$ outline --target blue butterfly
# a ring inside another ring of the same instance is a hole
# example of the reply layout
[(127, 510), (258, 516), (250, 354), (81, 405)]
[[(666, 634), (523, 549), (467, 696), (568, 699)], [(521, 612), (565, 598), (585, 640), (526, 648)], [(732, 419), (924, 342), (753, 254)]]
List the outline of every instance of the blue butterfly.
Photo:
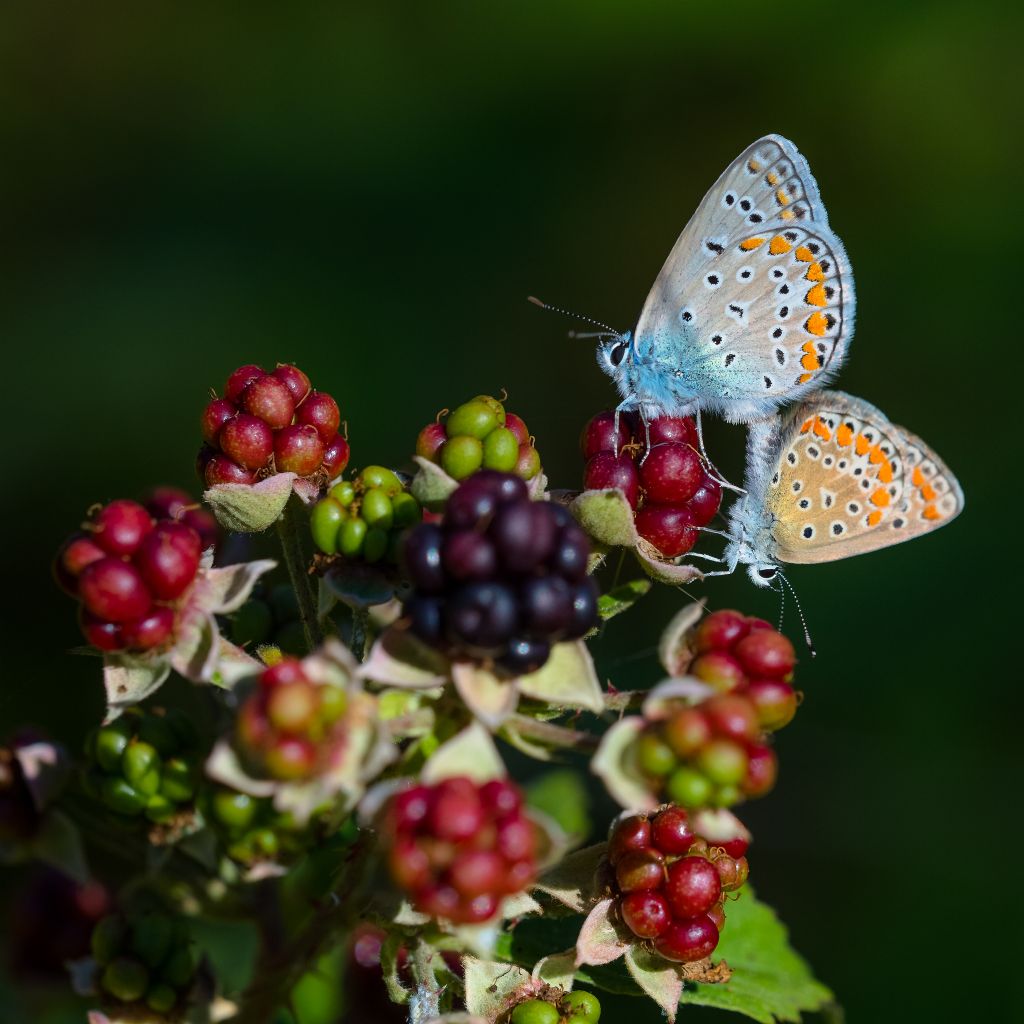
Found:
[(757, 141), (733, 161), (710, 190), (674, 245), (645, 302), (635, 332), (605, 335), (598, 349), (598, 363), (614, 380), (622, 396), (621, 410), (637, 409), (646, 417), (714, 412), (733, 423), (748, 423), (770, 417), (781, 404), (804, 398), (824, 386), (839, 369), (850, 342), (854, 324), (855, 296), (852, 274), (843, 245), (829, 227), (819, 190), (805, 160), (790, 141), (772, 134)]

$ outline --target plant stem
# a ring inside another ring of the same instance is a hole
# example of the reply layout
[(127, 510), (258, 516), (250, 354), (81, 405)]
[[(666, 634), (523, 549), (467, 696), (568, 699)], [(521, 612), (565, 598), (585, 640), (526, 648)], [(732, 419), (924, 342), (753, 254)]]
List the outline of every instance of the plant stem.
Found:
[(412, 972), (417, 984), (409, 1000), (409, 1024), (421, 1024), (440, 1016), (440, 1000), (441, 990), (436, 977), (433, 964), (435, 952), (428, 943), (421, 939), (415, 946), (412, 964)]
[(352, 618), (351, 649), (354, 656), (360, 662), (364, 660), (366, 648), (366, 644), (369, 621), (369, 614), (366, 608), (352, 607), (351, 612)]
[(320, 625), (316, 598), (307, 569), (308, 562), (303, 549), (302, 534), (305, 525), (301, 512), (301, 501), (293, 496), (289, 500), (276, 526), (287, 571), (296, 596), (305, 638), (309, 652), (318, 647), (324, 638)]

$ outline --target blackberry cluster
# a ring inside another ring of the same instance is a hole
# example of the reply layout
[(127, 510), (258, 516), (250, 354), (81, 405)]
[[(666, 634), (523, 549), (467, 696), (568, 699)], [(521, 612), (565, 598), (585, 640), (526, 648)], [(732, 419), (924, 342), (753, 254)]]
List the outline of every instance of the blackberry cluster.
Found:
[(91, 940), (92, 954), (98, 968), (98, 985), (103, 993), (117, 1003), (143, 1005), (155, 1013), (168, 1015), (181, 1008), (186, 1000), (197, 970), (197, 957), (184, 921), (158, 912), (149, 912), (131, 917), (120, 914), (109, 915), (100, 920), (93, 931)]
[(583, 990), (576, 990), (559, 996), (555, 990), (551, 992), (550, 998), (531, 998), (517, 1004), (509, 1016), (509, 1024), (597, 1024), (601, 1015), (601, 1005), (596, 996)]
[(86, 742), (86, 753), (89, 764), (84, 780), (86, 790), (117, 815), (127, 818), (144, 817), (157, 824), (170, 823), (181, 811), (191, 809), (202, 772), (202, 754), (198, 736), (192, 723), (184, 713), (175, 709), (165, 713), (160, 709), (147, 711), (135, 707), (127, 709), (118, 719), (91, 732)]
[(707, 958), (718, 945), (720, 933), (725, 925), (724, 903), (727, 894), (740, 888), (747, 879), (746, 839), (735, 839), (723, 845), (712, 846), (694, 832), (685, 809), (669, 804), (650, 816), (634, 815), (620, 820), (610, 835), (608, 854), (617, 912), (625, 926), (639, 939), (650, 942), (657, 953), (673, 962), (690, 962)]
[(633, 509), (636, 531), (666, 558), (674, 558), (689, 551), (699, 539), (699, 528), (711, 522), (721, 505), (721, 486), (706, 470), (698, 453), (698, 439), (694, 419), (687, 417), (664, 417), (651, 421), (647, 430), (637, 416), (620, 413), (617, 424), (615, 411), (605, 411), (592, 418), (581, 433), (581, 450), (585, 460), (584, 487), (589, 490), (620, 489)]
[(505, 411), (502, 402), (490, 396), (481, 395), (455, 408), (444, 420), (429, 424), (417, 435), (416, 454), (439, 465), (454, 479), (461, 481), (481, 469), (512, 473), (524, 480), (530, 480), (541, 471), (541, 461), (524, 421), (517, 415)]
[(220, 529), (215, 517), (187, 492), (178, 488), (163, 486), (154, 489), (147, 497), (143, 503), (146, 509), (155, 520), (172, 520), (180, 522), (196, 531), (200, 538), (202, 550), (205, 550), (216, 545), (220, 537)]
[(765, 622), (727, 609), (707, 616), (685, 639), (693, 658), (688, 672), (721, 691), (696, 706), (682, 706), (663, 719), (649, 723), (635, 743), (635, 762), (655, 791), (684, 806), (730, 806), (744, 798), (764, 795), (775, 785), (778, 759), (764, 737), (791, 722), (799, 700), (790, 682), (796, 656), (788, 639)]
[(582, 637), (598, 623), (597, 588), (586, 572), (590, 548), (588, 537), (563, 507), (544, 501), (530, 501), (524, 481), (513, 475), (483, 470), (459, 486), (449, 497), (441, 523), (422, 523), (407, 534), (403, 546), (403, 565), (414, 590), (403, 609), (414, 635), (454, 657), (493, 661), (499, 669), (515, 675), (535, 670), (547, 661), (553, 642)]
[(227, 854), (232, 860), (247, 867), (265, 861), (279, 862), (297, 854), (302, 846), (291, 816), (274, 811), (271, 798), (257, 798), (226, 787), (217, 786), (204, 794), (205, 818), (212, 823), (222, 841)]
[(536, 876), (537, 826), (525, 815), (520, 792), (510, 781), (493, 780), (480, 786), (467, 777), (453, 777), (432, 786), (418, 785), (398, 792), (385, 808), (384, 825), (390, 872), (396, 884), (407, 893), (414, 907), (425, 914), (459, 923), (480, 923), (494, 918), (502, 899), (527, 887)]
[(347, 696), (341, 688), (331, 685), (319, 685), (309, 680), (299, 659), (286, 658), (259, 674), (256, 690), (247, 697), (239, 709), (235, 730), (236, 749), (247, 767), (255, 775), (282, 781), (296, 781), (312, 778), (324, 768), (337, 743), (340, 723), (347, 706)]
[(252, 484), (259, 478), (277, 472), (292, 472), (303, 478), (322, 473), (327, 480), (335, 478), (347, 465), (350, 453), (348, 442), (339, 432), (341, 421), (338, 405), (328, 393), (312, 390), (309, 378), (294, 365), (280, 364), (270, 374), (254, 364), (240, 367), (227, 378), (223, 397), (214, 397), (202, 412), (201, 427), (205, 442), (197, 457), (197, 471), (207, 486), (232, 483)]
[(99, 509), (82, 530), (71, 537), (59, 551), (55, 563), (55, 576), (62, 587), (81, 602), (80, 626), (87, 641), (104, 652), (124, 650), (147, 651), (167, 645), (173, 639), (177, 602), (185, 595), (199, 568), (203, 544), (200, 534), (185, 522), (167, 519), (155, 523), (149, 511), (139, 503), (120, 498)]
[(268, 644), (278, 647), (284, 654), (300, 656), (306, 653), (307, 647), (297, 599), (291, 585), (286, 583), (265, 587), (261, 582), (256, 585), (250, 599), (231, 615), (229, 628), (232, 641), (240, 646), (253, 648)]
[(389, 469), (376, 465), (366, 467), (351, 481), (340, 481), (333, 486), (326, 497), (314, 506), (311, 515), (311, 529), (314, 542), (319, 550), (327, 555), (339, 555), (347, 561), (398, 563), (400, 539), (405, 530), (422, 520), (422, 511), (417, 501), (405, 488), (401, 479)]

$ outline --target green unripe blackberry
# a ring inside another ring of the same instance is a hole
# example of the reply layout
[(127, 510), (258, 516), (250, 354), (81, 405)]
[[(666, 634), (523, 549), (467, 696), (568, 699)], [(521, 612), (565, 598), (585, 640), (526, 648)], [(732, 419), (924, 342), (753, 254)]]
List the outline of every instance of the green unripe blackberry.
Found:
[(231, 831), (239, 831), (244, 829), (252, 823), (257, 811), (257, 803), (256, 799), (246, 794), (227, 789), (219, 789), (212, 798), (212, 806), (213, 812), (218, 821)]
[(165, 1014), (171, 1011), (178, 1001), (178, 993), (170, 986), (163, 983), (157, 983), (149, 988), (146, 994), (146, 1004), (148, 1008), (158, 1013)]
[(504, 427), (506, 422), (506, 413), (504, 407), (500, 401), (492, 396), (484, 395), (478, 395), (471, 401), (484, 403), (493, 411), (496, 418), (496, 422), (499, 427)]
[(329, 496), (315, 505), (310, 515), (310, 525), (313, 541), (320, 550), (327, 554), (336, 554), (338, 549), (338, 533), (347, 516), (345, 509), (336, 501)]
[(91, 937), (91, 948), (92, 956), (101, 968), (111, 962), (121, 949), (127, 937), (127, 927), (123, 918), (117, 914), (112, 914), (103, 918), (95, 925)]
[(674, 771), (669, 777), (666, 786), (666, 794), (669, 800), (685, 807), (695, 808), (707, 805), (712, 795), (714, 787), (710, 780), (699, 772), (686, 766), (682, 766)]
[(505, 472), (511, 472), (515, 469), (519, 456), (519, 444), (514, 434), (509, 430), (503, 427), (496, 427), (483, 441), (483, 467), (489, 469)]
[(113, 772), (119, 769), (122, 756), (134, 731), (135, 723), (128, 715), (123, 716), (97, 730), (92, 745), (93, 754), (100, 767), (106, 772)]
[(130, 742), (123, 755), (121, 767), (124, 778), (138, 791), (149, 797), (160, 789), (162, 763), (160, 756), (154, 747), (147, 743), (139, 741)]
[(383, 489), (377, 488), (371, 488), (364, 493), (360, 511), (360, 515), (369, 527), (374, 527), (387, 532), (393, 524), (393, 510), (391, 501)]
[(115, 998), (123, 1002), (134, 1002), (140, 999), (146, 991), (149, 983), (149, 973), (144, 965), (137, 960), (127, 957), (119, 957), (106, 965), (101, 978), (101, 987)]
[(364, 490), (378, 489), (383, 491), (386, 496), (392, 497), (403, 490), (402, 481), (393, 471), (383, 466), (371, 465), (363, 469), (356, 480), (362, 485)]
[(559, 1024), (560, 1015), (556, 1007), (550, 1003), (539, 999), (531, 999), (517, 1005), (513, 1010), (510, 1017), (511, 1024)]
[(141, 815), (147, 803), (147, 796), (134, 788), (121, 776), (108, 776), (103, 781), (101, 789), (101, 799), (112, 810), (119, 814), (127, 816), (134, 816)]
[(601, 1012), (600, 1002), (592, 993), (580, 990), (575, 990), (565, 996), (561, 1003), (568, 1014), (569, 1022), (588, 1022), (588, 1024), (597, 1024), (600, 1018)]
[(472, 400), (457, 407), (449, 416), (445, 425), (449, 439), (468, 437), (481, 441), (499, 425), (497, 413), (488, 401)]
[(336, 502), (344, 508), (350, 506), (355, 499), (357, 494), (356, 489), (353, 483), (348, 481), (340, 481), (332, 487), (328, 493), (328, 497)]
[(163, 914), (155, 913), (148, 913), (135, 918), (131, 924), (131, 950), (150, 968), (158, 967), (170, 951), (174, 935), (174, 928), (172, 920)]
[(483, 463), (483, 447), (481, 441), (475, 437), (466, 435), (460, 435), (449, 438), (440, 450), (440, 463), (445, 472), (455, 480), (463, 480), (481, 468)]
[(350, 518), (343, 523), (339, 532), (338, 543), (338, 553), (352, 559), (358, 558), (362, 555), (363, 547), (368, 529), (367, 523), (362, 518)]

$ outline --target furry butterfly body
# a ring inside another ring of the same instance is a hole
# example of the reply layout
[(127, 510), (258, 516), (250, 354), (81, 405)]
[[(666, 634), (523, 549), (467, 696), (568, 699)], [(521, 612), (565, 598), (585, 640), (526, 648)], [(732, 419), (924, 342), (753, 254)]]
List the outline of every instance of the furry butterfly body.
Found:
[(831, 230), (816, 184), (806, 162), (791, 142), (779, 136), (765, 136), (746, 149), (727, 169), (706, 195), (673, 248), (646, 301), (635, 331), (606, 340), (599, 349), (599, 362), (615, 382), (623, 398), (621, 408), (635, 408), (651, 415), (680, 415), (709, 410), (742, 424), (770, 416), (779, 406), (820, 389), (839, 370), (853, 331), (855, 296), (852, 276), (843, 245)]
[(768, 586), (782, 563), (811, 563), (831, 561), (882, 548), (923, 535), (953, 520), (964, 508), (964, 495), (954, 475), (931, 448), (864, 400), (839, 392), (824, 392), (749, 430), (745, 494), (730, 508), (728, 532), (731, 537), (723, 557), (730, 573), (740, 564), (748, 565), (751, 579), (760, 586)]

